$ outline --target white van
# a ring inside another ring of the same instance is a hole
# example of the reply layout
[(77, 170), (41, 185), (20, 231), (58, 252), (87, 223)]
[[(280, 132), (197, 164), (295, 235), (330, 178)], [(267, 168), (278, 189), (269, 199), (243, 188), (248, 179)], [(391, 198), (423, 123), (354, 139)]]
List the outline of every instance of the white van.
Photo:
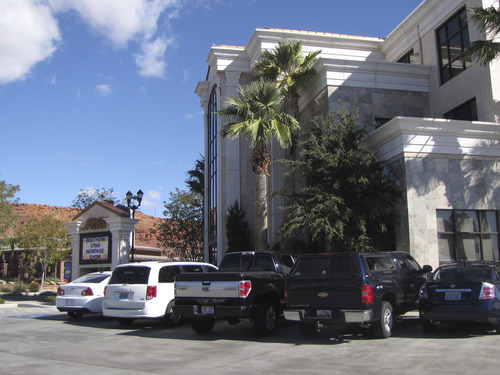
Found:
[(213, 264), (198, 262), (140, 262), (120, 265), (114, 269), (108, 284), (104, 292), (104, 298), (102, 306), (104, 316), (115, 318), (123, 325), (130, 325), (137, 318), (163, 318), (166, 324), (172, 326), (180, 323), (181, 316), (172, 313), (172, 307), (174, 303), (174, 277), (181, 272), (207, 272), (218, 271)]

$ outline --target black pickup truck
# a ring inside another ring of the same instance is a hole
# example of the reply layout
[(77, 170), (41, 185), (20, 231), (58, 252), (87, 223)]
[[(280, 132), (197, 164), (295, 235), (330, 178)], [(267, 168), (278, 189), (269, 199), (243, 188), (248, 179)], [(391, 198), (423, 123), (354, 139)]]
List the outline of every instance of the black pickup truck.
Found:
[(391, 337), (393, 317), (417, 308), (419, 288), (426, 280), (424, 274), (433, 271), (431, 266), (422, 267), (406, 252), (385, 252), (353, 253), (331, 253), (303, 255), (298, 258), (287, 279), (285, 290), (286, 307), (284, 313), (286, 320), (299, 321), (300, 330), (304, 336), (316, 334), (322, 329), (332, 326), (355, 324), (370, 325), (375, 336), (379, 338)]
[(175, 304), (173, 308), (174, 313), (190, 318), (191, 325), (194, 331), (201, 333), (207, 333), (211, 331), (216, 319), (223, 318), (232, 324), (236, 323), (241, 319), (248, 319), (253, 321), (255, 331), (259, 334), (264, 335), (273, 333), (276, 327), (277, 319), (281, 315), (284, 304), (284, 291), (285, 277), (293, 265), (295, 257), (274, 252), (243, 252), (241, 253), (229, 253), (223, 258), (218, 271), (201, 275), (189, 274), (178, 274), (175, 279)]

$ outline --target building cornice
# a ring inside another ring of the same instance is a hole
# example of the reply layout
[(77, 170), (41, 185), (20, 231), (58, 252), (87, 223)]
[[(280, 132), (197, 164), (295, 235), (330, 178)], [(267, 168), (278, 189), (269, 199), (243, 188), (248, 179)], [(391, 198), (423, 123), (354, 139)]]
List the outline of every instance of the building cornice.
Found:
[(441, 119), (396, 117), (366, 137), (362, 142), (363, 147), (372, 152), (376, 150), (381, 160), (388, 160), (400, 155), (411, 154), (416, 156), (434, 154), (478, 156), (500, 158), (500, 124), (485, 122), (477, 122)]

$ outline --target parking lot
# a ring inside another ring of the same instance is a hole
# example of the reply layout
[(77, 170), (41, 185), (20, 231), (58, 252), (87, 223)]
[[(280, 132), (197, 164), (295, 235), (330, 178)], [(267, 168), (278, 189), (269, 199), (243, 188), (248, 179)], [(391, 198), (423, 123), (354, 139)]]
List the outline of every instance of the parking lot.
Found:
[(409, 374), (497, 374), (500, 363), (500, 336), (486, 326), (444, 326), (434, 334), (422, 333), (416, 314), (410, 314), (396, 322), (392, 338), (379, 340), (371, 339), (362, 328), (332, 331), (313, 338), (303, 338), (294, 323), (282, 321), (275, 336), (257, 337), (250, 322), (243, 322), (232, 326), (222, 321), (217, 323), (212, 333), (205, 335), (195, 334), (188, 324), (173, 328), (167, 328), (157, 321), (137, 320), (131, 327), (124, 327), (115, 321), (98, 316), (86, 315), (80, 319), (69, 319), (67, 314), (58, 312), (55, 307), (18, 306), (13, 304), (0, 307), (0, 374), (152, 374)]

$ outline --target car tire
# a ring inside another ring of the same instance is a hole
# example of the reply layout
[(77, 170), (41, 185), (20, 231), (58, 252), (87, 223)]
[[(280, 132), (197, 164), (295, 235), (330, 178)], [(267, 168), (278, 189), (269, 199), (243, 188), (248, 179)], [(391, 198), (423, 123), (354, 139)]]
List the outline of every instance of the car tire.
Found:
[(382, 301), (380, 312), (380, 319), (372, 324), (372, 331), (375, 337), (380, 338), (387, 338), (392, 335), (393, 321), (393, 309), (391, 304), (387, 301)]
[(179, 314), (174, 314), (173, 309), (172, 309), (174, 305), (174, 301), (170, 301), (166, 309), (166, 311), (163, 319), (166, 326), (171, 327), (179, 326), (182, 320), (182, 316)]
[(67, 314), (68, 314), (70, 318), (77, 319), (81, 318), (83, 316), (83, 312), (77, 311), (68, 311)]
[(300, 323), (299, 324), (299, 329), (301, 333), (304, 337), (310, 337), (318, 335), (319, 333), (318, 327), (316, 323), (306, 323), (302, 322)]
[(192, 329), (196, 332), (202, 334), (211, 332), (213, 328), (215, 323), (215, 319), (211, 318), (206, 318), (202, 319), (198, 318), (191, 318), (190, 320)]
[(420, 321), (421, 326), (423, 331), (427, 333), (434, 333), (437, 329), (438, 324), (436, 322), (421, 318)]
[(276, 330), (278, 315), (276, 304), (272, 301), (263, 301), (260, 306), (254, 319), (254, 329), (257, 334), (262, 335), (268, 335), (272, 334)]
[(121, 318), (117, 320), (121, 325), (126, 326), (131, 326), (135, 319), (131, 318)]

